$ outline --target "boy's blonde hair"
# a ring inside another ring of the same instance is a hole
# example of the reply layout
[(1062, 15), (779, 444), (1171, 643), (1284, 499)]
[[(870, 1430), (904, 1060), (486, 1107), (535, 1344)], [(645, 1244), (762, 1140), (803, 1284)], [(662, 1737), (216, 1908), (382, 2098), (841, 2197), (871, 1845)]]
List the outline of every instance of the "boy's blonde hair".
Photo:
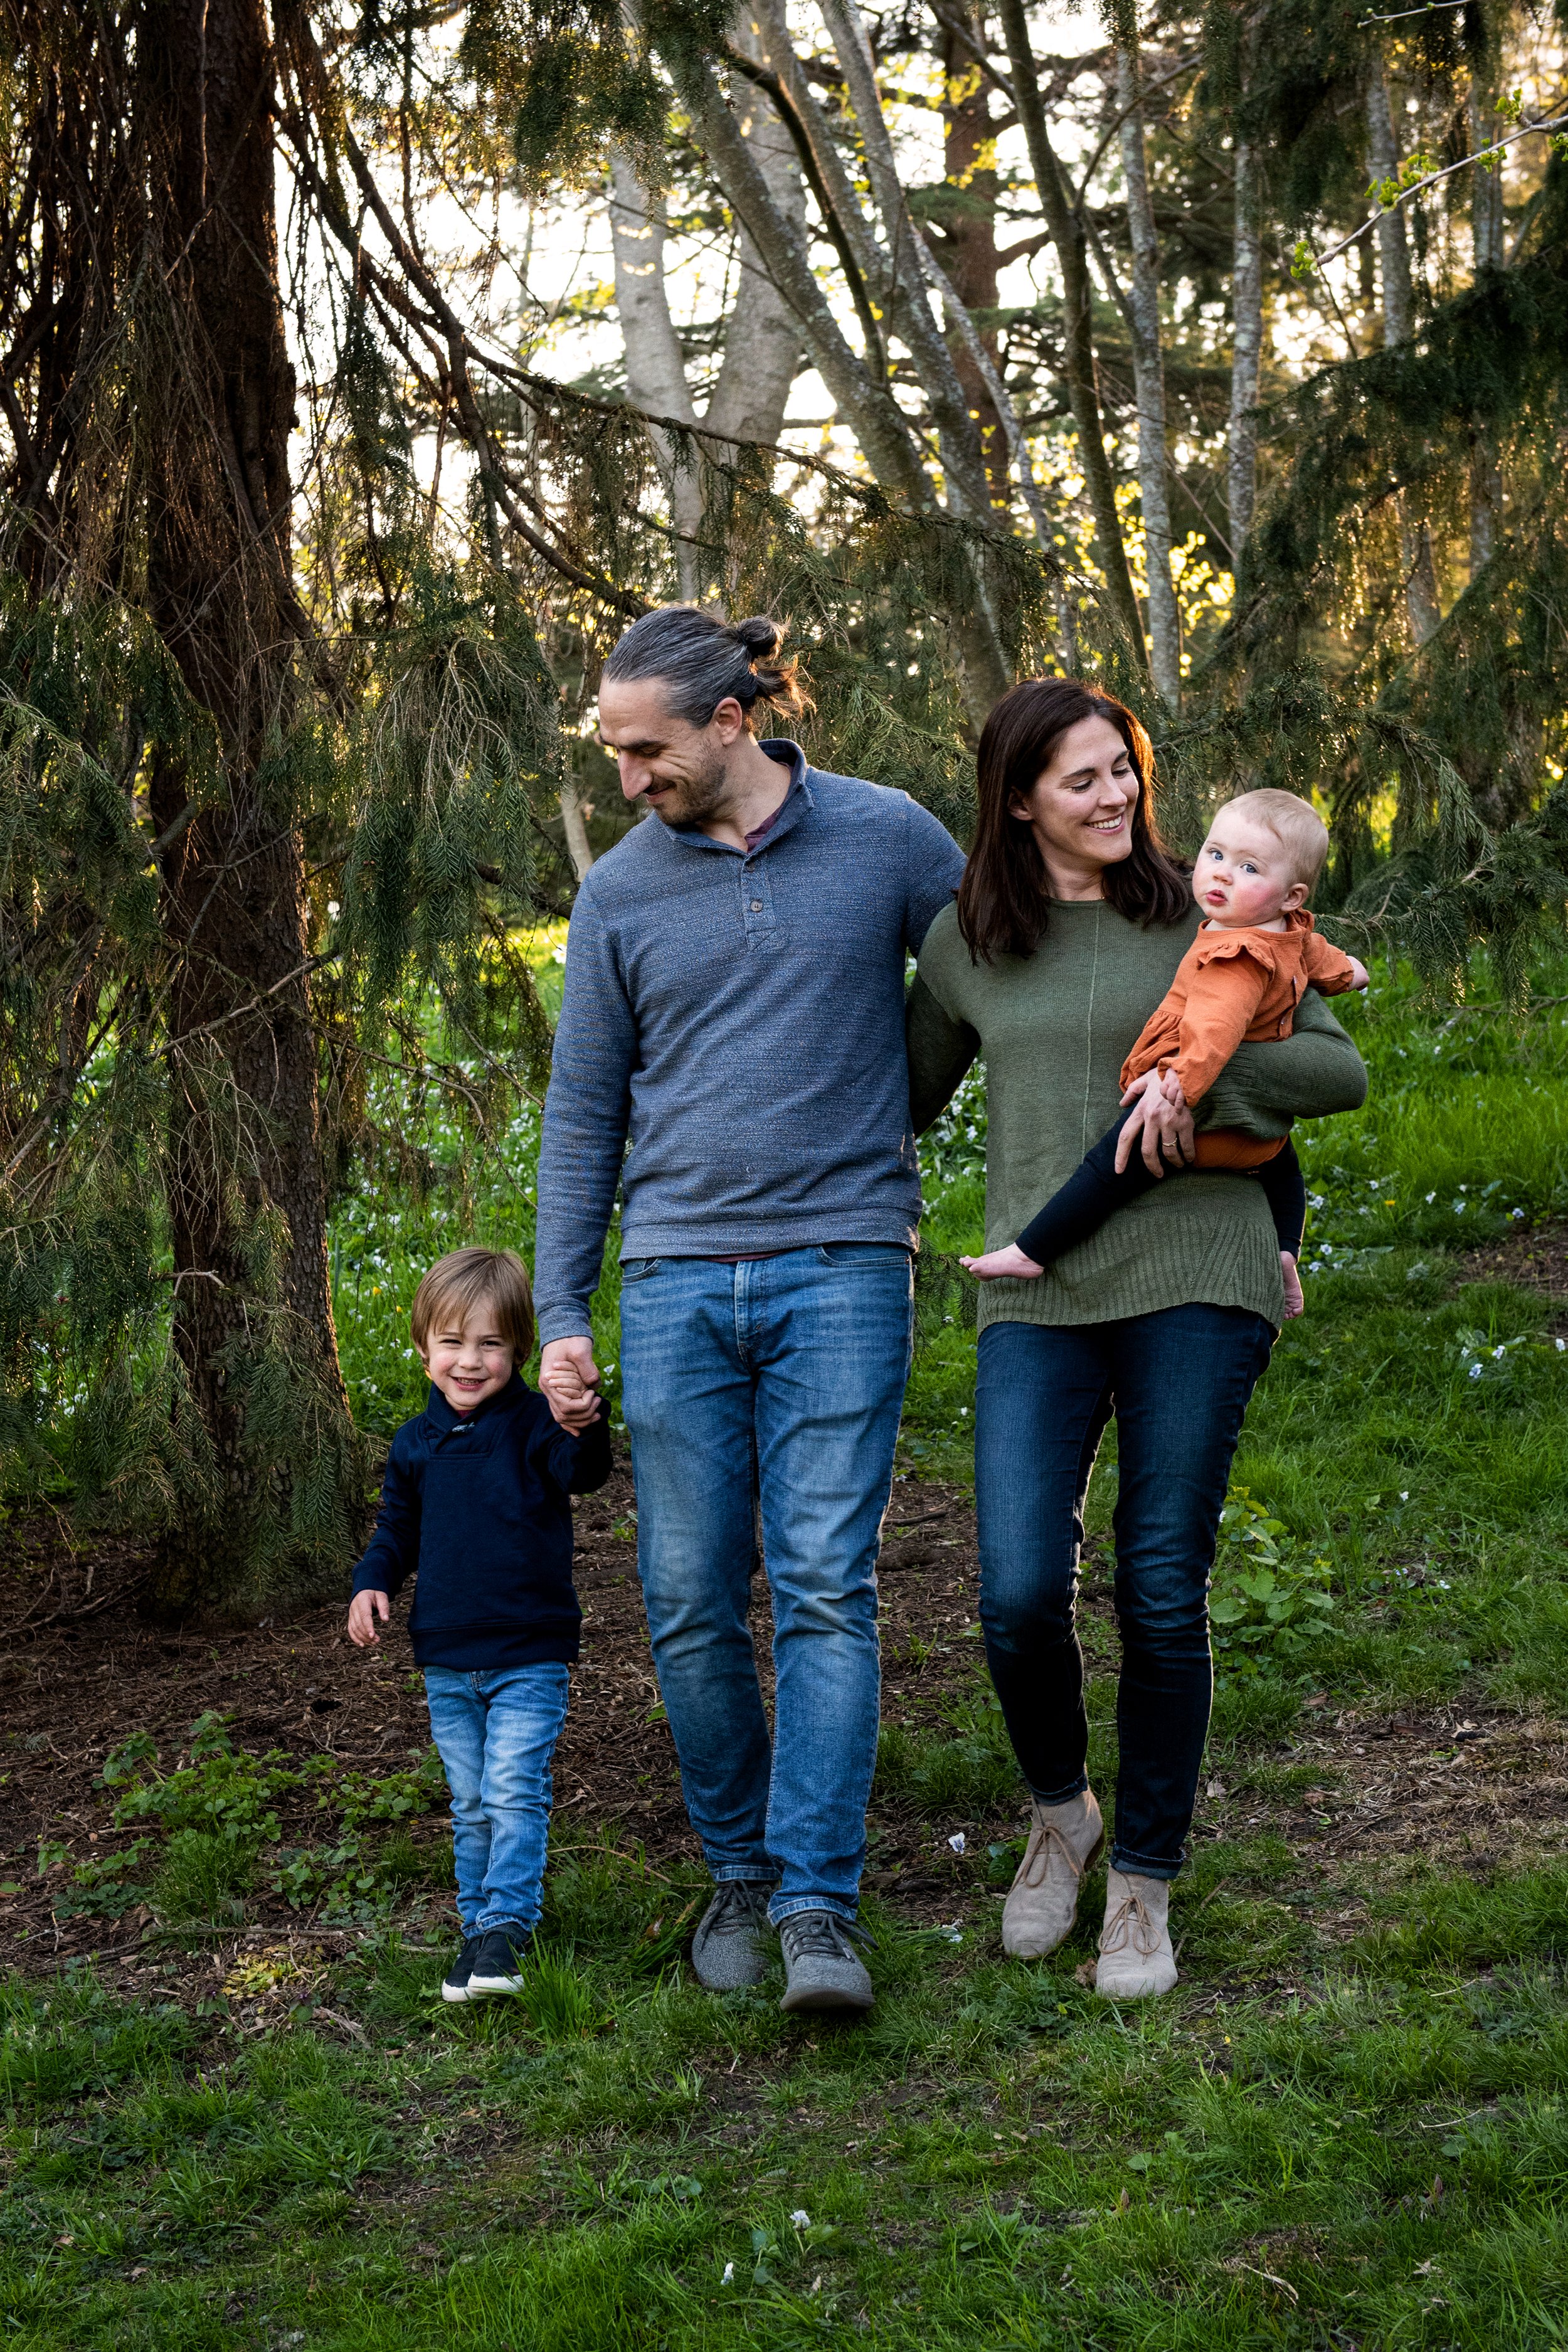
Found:
[(412, 1338), (424, 1355), (431, 1329), (444, 1325), (461, 1329), (482, 1302), (490, 1305), (498, 1331), (510, 1342), (520, 1363), (531, 1353), (535, 1330), (535, 1316), (529, 1273), (521, 1258), (512, 1251), (467, 1246), (444, 1255), (426, 1271), (416, 1290), (411, 1311)]
[(1215, 819), (1230, 811), (1240, 812), (1249, 820), (1275, 835), (1291, 858), (1291, 881), (1306, 883), (1310, 893), (1321, 877), (1329, 853), (1330, 838), (1327, 824), (1307, 800), (1279, 789), (1258, 789), (1236, 796), (1216, 812)]

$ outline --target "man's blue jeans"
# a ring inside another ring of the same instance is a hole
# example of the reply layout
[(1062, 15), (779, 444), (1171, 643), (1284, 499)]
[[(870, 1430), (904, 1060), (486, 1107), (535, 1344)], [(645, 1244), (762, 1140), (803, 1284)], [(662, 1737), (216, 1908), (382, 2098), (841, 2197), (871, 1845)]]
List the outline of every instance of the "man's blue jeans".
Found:
[(1024, 1778), (1042, 1802), (1063, 1802), (1087, 1787), (1083, 1663), (1074, 1623), (1084, 1500), (1098, 1446), (1112, 1412), (1118, 1423), (1115, 1602), (1123, 1652), (1116, 1712), (1121, 1747), (1111, 1865), (1143, 1876), (1173, 1878), (1184, 1859), (1213, 1696), (1206, 1595), (1229, 1470), (1251, 1391), (1268, 1360), (1274, 1334), (1259, 1316), (1242, 1310), (1194, 1303), (1108, 1323), (1067, 1328), (998, 1321), (981, 1333), (976, 1402), (976, 1495), (981, 1566), (981, 1612), (988, 1664)]
[[(680, 1763), (686, 1807), (716, 1880), (774, 1880), (773, 1921), (815, 1907), (854, 1917), (865, 1847), (864, 1818), (876, 1758), (879, 1694), (875, 1570), (910, 1349), (913, 1280), (909, 1253), (895, 1245), (843, 1243), (732, 1265), (700, 1259), (627, 1260), (621, 1270), (622, 1389), (637, 1492), (639, 1566), (659, 1685)], [(771, 1745), (746, 1613), (760, 1540), (773, 1603), (776, 1737)]]
[(551, 1759), (567, 1711), (569, 1672), (563, 1663), (544, 1663), (480, 1671), (427, 1666), (424, 1671), (432, 1730), (450, 1789), (459, 1916), (465, 1937), (512, 1922), (531, 1927), (539, 1921), (552, 1794)]

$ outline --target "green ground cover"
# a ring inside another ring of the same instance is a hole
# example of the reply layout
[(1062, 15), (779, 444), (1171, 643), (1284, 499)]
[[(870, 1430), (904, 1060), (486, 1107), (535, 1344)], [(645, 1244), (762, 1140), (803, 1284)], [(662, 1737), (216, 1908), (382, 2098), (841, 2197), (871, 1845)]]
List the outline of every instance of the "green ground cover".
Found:
[[(356, 1947), (319, 1969), (265, 1956), (212, 1974), (224, 1912), (223, 1846), (267, 1854), (268, 1765), (230, 1755), (214, 1729), (175, 1775), (126, 1751), (116, 1785), (141, 1825), (164, 1927), (167, 1996), (126, 2004), (87, 1965), (3, 1991), (0, 2315), (23, 2347), (474, 2347), (474, 2352), (590, 2352), (590, 2347), (1557, 2347), (1568, 2342), (1568, 1872), (1548, 1797), (1540, 1836), (1507, 1851), (1312, 1849), (1233, 1808), (1199, 1841), (1175, 1904), (1184, 1986), (1168, 2002), (1112, 2012), (1078, 1982), (1095, 1923), (1038, 1967), (1000, 1959), (994, 1906), (1014, 1855), (999, 1838), (984, 1888), (952, 1927), (921, 1930), (872, 1901), (879, 2008), (859, 2028), (785, 2021), (773, 1989), (714, 2000), (690, 1985), (678, 1955), (700, 1891), (695, 1874), (581, 1842), (557, 1846), (541, 1959), (519, 2001), (453, 2012), (434, 1997), (445, 1952), (414, 1945), (398, 1927), (398, 1825), (433, 1800), (417, 1773), (331, 1790), (348, 1877), (372, 1851)], [(1370, 1108), (1305, 1139), (1314, 1212), (1308, 1317), (1286, 1332), (1248, 1422), (1217, 1584), (1219, 1697), (1211, 1772), (1259, 1804), (1331, 1775), (1309, 1729), (1454, 1701), (1494, 1720), (1559, 1715), (1568, 1643), (1563, 1445), (1568, 1370), (1550, 1299), (1502, 1281), (1456, 1286), (1463, 1249), (1568, 1206), (1563, 1104), (1568, 1035), (1554, 1005), (1516, 1031), (1480, 996), (1449, 1016), (1387, 981), (1352, 1017), (1374, 1070)], [(344, 1357), (361, 1412), (389, 1428), (420, 1393), (396, 1354), (413, 1272), (459, 1233), (440, 1184), (420, 1203), (345, 1202), (334, 1235)], [(952, 1736), (889, 1734), (883, 1781), (942, 1805), (1009, 1802), (1009, 1769), (969, 1654), (955, 1660)], [(905, 1445), (925, 1467), (962, 1470), (973, 1380), (973, 1329), (941, 1282), (928, 1285)], [(972, 1096), (927, 1150), (937, 1250), (975, 1240), (984, 1103)], [(528, 1246), (533, 1131), (527, 1118), (472, 1181), (477, 1229)], [(1094, 1771), (1114, 1769), (1108, 1680), (1095, 1683)], [(1115, 1482), (1113, 1460), (1097, 1473), (1092, 1519), (1104, 1528)]]

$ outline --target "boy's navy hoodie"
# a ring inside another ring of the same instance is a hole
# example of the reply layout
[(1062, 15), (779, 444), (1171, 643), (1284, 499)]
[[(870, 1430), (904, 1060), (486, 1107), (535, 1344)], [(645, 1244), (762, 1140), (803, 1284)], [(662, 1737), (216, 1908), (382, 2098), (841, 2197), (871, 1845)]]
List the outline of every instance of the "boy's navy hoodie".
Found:
[(581, 1612), (572, 1582), (573, 1532), (569, 1494), (593, 1492), (605, 1482), (611, 1469), (607, 1406), (579, 1438), (555, 1423), (543, 1399), (514, 1373), (508, 1386), (467, 1414), (457, 1413), (433, 1384), (425, 1411), (401, 1426), (389, 1451), (376, 1529), (354, 1575), (353, 1590), (395, 1592), (416, 1568), (419, 1576), (409, 1627), (416, 1664), (483, 1671), (544, 1661), (574, 1662), (578, 1655)]

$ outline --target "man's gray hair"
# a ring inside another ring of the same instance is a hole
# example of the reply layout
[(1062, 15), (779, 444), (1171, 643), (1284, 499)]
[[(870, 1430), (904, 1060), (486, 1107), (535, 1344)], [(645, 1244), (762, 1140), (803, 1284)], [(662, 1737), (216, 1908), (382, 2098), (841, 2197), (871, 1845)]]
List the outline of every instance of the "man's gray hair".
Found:
[(731, 697), (740, 703), (750, 725), (753, 706), (760, 701), (793, 719), (808, 708), (795, 659), (775, 660), (786, 625), (765, 616), (753, 616), (731, 625), (712, 609), (680, 604), (656, 609), (637, 620), (616, 644), (605, 662), (603, 676), (608, 682), (656, 678), (666, 684), (671, 713), (693, 726), (706, 727), (721, 702)]

